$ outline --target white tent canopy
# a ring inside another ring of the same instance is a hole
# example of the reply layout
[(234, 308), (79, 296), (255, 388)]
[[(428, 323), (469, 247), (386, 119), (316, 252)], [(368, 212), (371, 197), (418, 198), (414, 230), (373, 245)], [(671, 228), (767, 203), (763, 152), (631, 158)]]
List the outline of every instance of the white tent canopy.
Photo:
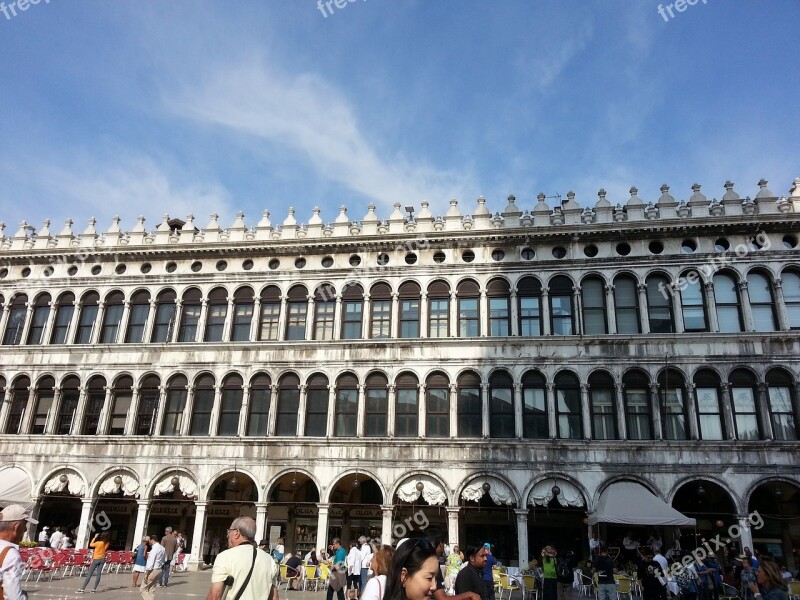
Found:
[(33, 508), (34, 504), (31, 498), (31, 482), (25, 471), (17, 467), (12, 467), (0, 471), (0, 508), (12, 504), (19, 504), (29, 510)]
[(696, 520), (688, 517), (668, 505), (640, 484), (629, 481), (621, 481), (612, 484), (601, 493), (597, 508), (589, 517), (589, 524), (594, 525), (600, 522), (633, 525), (659, 525), (682, 526), (696, 526)]

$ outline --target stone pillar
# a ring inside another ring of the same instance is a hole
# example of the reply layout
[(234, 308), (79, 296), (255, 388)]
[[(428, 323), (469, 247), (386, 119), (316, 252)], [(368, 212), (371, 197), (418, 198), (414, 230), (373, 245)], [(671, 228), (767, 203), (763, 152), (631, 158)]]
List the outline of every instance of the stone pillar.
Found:
[(399, 338), (399, 294), (394, 291), (391, 295), (391, 299), (390, 329), (389, 338)]
[(627, 425), (625, 415), (624, 384), (615, 384), (615, 411), (617, 420), (618, 438), (622, 440), (627, 439)]
[(581, 403), (583, 438), (588, 440), (592, 438), (591, 408), (589, 398), (589, 386), (586, 384), (581, 384), (580, 388), (581, 398)]
[(328, 522), (330, 505), (321, 503), (318, 506), (318, 519), (317, 530), (316, 549), (327, 549), (328, 535)]
[(202, 553), (204, 544), (204, 540), (206, 520), (206, 511), (207, 503), (196, 501), (196, 511), (194, 529), (191, 541), (191, 550), (188, 565), (189, 570), (194, 571), (200, 570), (203, 564), (203, 558)]
[(105, 302), (101, 300), (98, 303), (98, 311), (96, 315), (95, 320), (91, 334), (90, 339), (90, 344), (97, 344), (100, 338), (100, 336), (104, 319), (105, 307)]
[(0, 319), (0, 336), (4, 335), (6, 330), (11, 309), (11, 303), (2, 304), (3, 308), (2, 316)]
[(257, 544), (261, 540), (266, 538), (267, 511), (268, 507), (268, 502), (258, 502), (256, 505), (256, 535), (255, 540)]
[(191, 428), (191, 417), (193, 410), (195, 386), (191, 385), (187, 385), (187, 399), (184, 413), (185, 417), (180, 428), (180, 435), (184, 437), (188, 436)]
[(251, 325), (248, 339), (251, 341), (258, 341), (260, 338), (261, 305), (261, 300), (260, 296), (254, 297), (253, 311), (253, 315), (251, 319)]
[(208, 318), (209, 302), (208, 298), (202, 298), (201, 303), (201, 312), (198, 321), (196, 334), (194, 340), (188, 340), (193, 342), (201, 341), (205, 341), (205, 331)]
[(176, 309), (173, 318), (172, 327), (168, 331), (166, 342), (168, 343), (175, 342), (179, 339), (179, 335), (183, 309), (183, 301), (179, 298), (175, 299)]
[(54, 387), (53, 390), (53, 400), (47, 416), (44, 433), (51, 435), (55, 433), (55, 428), (58, 417), (60, 404), (62, 397), (62, 392), (60, 388)]
[(305, 329), (305, 341), (312, 341), (316, 338), (314, 337), (315, 309), (315, 297), (312, 295), (308, 295), (307, 298), (306, 324)]
[(2, 406), (0, 406), (0, 432), (4, 433), (6, 430), (12, 399), (12, 393), (9, 387), (0, 389), (0, 397), (2, 397)]
[(91, 498), (81, 498), (81, 514), (74, 547), (78, 549), (87, 547), (89, 533), (93, 501)]
[(659, 440), (663, 439), (661, 407), (662, 402), (659, 391), (659, 385), (656, 383), (651, 383), (650, 385), (651, 395), (651, 408), (654, 439)]
[(97, 432), (98, 435), (107, 435), (110, 425), (112, 411), (114, 399), (113, 392), (113, 388), (109, 386), (104, 386), (105, 394), (103, 407), (99, 416)]
[(448, 541), (451, 547), (456, 544), (463, 548), (459, 535), (459, 507), (450, 507), (446, 507), (448, 524)]
[(752, 549), (753, 545), (752, 531), (749, 519), (747, 515), (739, 516), (738, 519), (740, 530), (740, 538), (742, 552), (745, 547)]
[(423, 438), (426, 437), (427, 424), (426, 419), (427, 409), (426, 386), (425, 384), (419, 384), (417, 393), (418, 395), (418, 436)]
[[(337, 340), (342, 339), (342, 329), (344, 329), (344, 320), (342, 316), (342, 295), (337, 293), (334, 299), (336, 303), (333, 308), (333, 337), (330, 339)], [(361, 337), (364, 337), (364, 315), (362, 311), (361, 317)], [(363, 302), (362, 304), (362, 309), (363, 311)]]
[(515, 437), (519, 439), (523, 439), (523, 394), (522, 385), (518, 383), (513, 383), (513, 405), (515, 429)]
[(363, 297), (362, 312), (362, 339), (372, 339), (372, 334), (370, 325), (371, 321), (371, 295), (367, 292), (365, 292)]
[(302, 437), (305, 433), (305, 426), (307, 410), (307, 386), (303, 384), (299, 384), (299, 398), (298, 417), (296, 435)]
[(381, 505), (382, 519), (382, 523), (381, 544), (386, 545), (391, 545), (393, 534), (392, 530), (393, 506), (389, 505)]
[(756, 399), (756, 408), (761, 425), (762, 435), (762, 439), (770, 440), (774, 439), (774, 435), (772, 427), (772, 423), (768, 403), (767, 388), (766, 384), (762, 382), (757, 382)]
[(135, 424), (138, 412), (139, 396), (139, 388), (135, 386), (132, 390), (132, 397), (126, 420), (124, 431), (124, 435), (129, 436), (135, 434)]
[(148, 302), (150, 308), (149, 309), (143, 333), (142, 342), (145, 343), (150, 343), (152, 339), (152, 335), (155, 322), (155, 317), (157, 310), (158, 304), (156, 300), (151, 298)]
[(528, 536), (528, 529), (527, 525), (528, 519), (528, 509), (515, 509), (517, 521), (518, 539), (518, 552), (519, 560), (518, 565), (520, 569), (526, 569), (529, 561)]
[(451, 293), (449, 305), (449, 337), (454, 338), (459, 337), (458, 308), (458, 299), (456, 291), (454, 289)]
[(583, 314), (582, 305), (582, 298), (581, 291), (582, 289), (580, 285), (573, 286), (573, 299), (572, 303), (573, 307), (573, 335), (583, 335), (583, 325), (581, 315)]
[(28, 338), (31, 325), (32, 321), (32, 317), (35, 307), (32, 302), (28, 302), (25, 306), (26, 306), (26, 313), (21, 336), (20, 337), (18, 343), (20, 345), (26, 345), (28, 342)]
[(487, 337), (489, 334), (489, 313), (487, 293), (485, 289), (481, 289), (480, 293), (478, 314), (479, 322), (479, 337)]
[(452, 382), (449, 386), (449, 404), (450, 438), (458, 438), (458, 385)]
[(612, 284), (605, 286), (606, 302), (606, 308), (608, 328), (608, 334), (615, 334), (618, 332), (616, 319), (614, 291), (616, 287)]
[(365, 392), (365, 384), (358, 384), (358, 394), (357, 417), (356, 437), (364, 437), (365, 433), (365, 415), (366, 411)]
[(520, 336), (520, 330), (519, 307), (517, 294), (518, 290), (512, 287), (510, 290), (510, 319), (511, 319), (509, 332), (511, 336), (516, 337)]
[(726, 382), (720, 382), (720, 397), (722, 417), (724, 425), (725, 431), (724, 439), (728, 439), (732, 440), (736, 439), (736, 434), (730, 394), (730, 384)]
[(715, 298), (713, 282), (705, 282), (703, 284), (705, 295), (705, 299), (709, 318), (708, 320), (709, 332), (719, 332), (720, 330)]
[(650, 333), (649, 320), (649, 314), (647, 298), (647, 284), (638, 284), (637, 286), (639, 305), (639, 313), (641, 333), (645, 334)]
[[(79, 322), (79, 318), (81, 311), (81, 305), (80, 301), (76, 299), (73, 303), (73, 311), (68, 328), (66, 334), (65, 339), (65, 343), (68, 344), (74, 339), (77, 329)], [(4, 331), (4, 329), (0, 329), (0, 331)]]
[(123, 301), (123, 312), (119, 324), (116, 339), (110, 343), (122, 343), (126, 342), (127, 328), (130, 316), (130, 309), (131, 305), (130, 301)]
[(278, 341), (285, 341), (286, 339), (287, 313), (287, 307), (288, 305), (287, 298), (285, 295), (280, 297), (280, 311), (278, 325)]
[(390, 438), (395, 436), (396, 416), (396, 386), (392, 384), (389, 384), (388, 389), (388, 400), (387, 423), (387, 434)]
[(29, 433), (31, 430), (32, 424), (35, 417), (36, 401), (36, 388), (32, 386), (27, 388), (28, 392), (28, 398), (26, 404), (20, 423), (20, 427), (17, 433)]
[(49, 302), (48, 305), (49, 309), (48, 316), (42, 335), (41, 344), (50, 344), (56, 313), (58, 305), (54, 302)]
[(490, 436), (490, 426), (489, 403), (489, 384), (485, 383), (480, 384), (481, 392), (481, 403), (482, 425), (482, 437), (487, 438)]
[(540, 319), (542, 326), (542, 336), (552, 335), (551, 311), (549, 297), (549, 288), (544, 287), (541, 292), (541, 304), (542, 308), (541, 310)]
[(156, 408), (155, 421), (153, 424), (152, 435), (161, 435), (163, 426), (164, 415), (166, 411), (167, 393), (167, 387), (163, 385), (159, 387), (159, 397), (158, 404)]
[(150, 502), (149, 500), (137, 500), (137, 512), (133, 538), (133, 546), (136, 547), (141, 541), (145, 534), (145, 529), (147, 521)]
[(755, 330), (748, 287), (748, 283), (746, 280), (738, 282), (740, 290), (740, 303), (744, 325), (744, 331), (753, 331)]
[(550, 438), (557, 438), (558, 434), (556, 418), (556, 410), (555, 385), (551, 382), (546, 384), (548, 422)]
[(429, 307), (428, 303), (427, 292), (423, 291), (422, 290), (420, 300), (420, 322), (419, 326), (420, 338), (427, 338), (429, 330)]
[(237, 434), (240, 437), (245, 437), (247, 434), (247, 429), (250, 400), (250, 386), (245, 383), (243, 390), (243, 398)]
[[(82, 385), (79, 389), (79, 399), (75, 414), (71, 425), (69, 435), (80, 435), (83, 428), (82, 426), (87, 403), (88, 401), (88, 388)], [(1, 422), (3, 427), (0, 431), (4, 431), (5, 423)]]
[(210, 423), (208, 435), (212, 437), (218, 434), (219, 421), (221, 409), (222, 388), (222, 384), (214, 384), (214, 397), (213, 406), (210, 418)]
[(275, 434), (277, 415), (277, 407), (279, 392), (279, 388), (277, 384), (272, 384), (270, 388), (271, 390), (271, 395), (268, 419), (268, 425), (267, 436), (272, 438)]
[(791, 330), (790, 322), (783, 292), (781, 279), (775, 279), (772, 283), (774, 291), (778, 326), (779, 330), (786, 331)]
[(222, 340), (224, 342), (231, 341), (231, 334), (235, 310), (234, 298), (231, 296), (225, 298), (227, 303), (225, 318), (223, 325)]
[[(328, 385), (329, 393), (329, 401), (327, 415), (326, 437), (334, 437), (336, 397), (336, 392), (335, 385)], [(322, 546), (326, 548), (328, 546)]]
[(688, 423), (687, 439), (696, 440), (700, 439), (698, 422), (696, 398), (696, 385), (693, 383), (686, 383), (685, 412)]

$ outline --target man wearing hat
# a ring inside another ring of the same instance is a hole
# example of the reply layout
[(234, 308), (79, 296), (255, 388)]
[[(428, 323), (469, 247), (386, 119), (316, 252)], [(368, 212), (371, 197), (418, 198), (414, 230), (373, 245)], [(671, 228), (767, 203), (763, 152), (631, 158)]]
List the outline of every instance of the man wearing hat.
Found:
[(0, 573), (2, 577), (2, 596), (8, 600), (25, 600), (28, 596), (21, 588), (21, 576), (24, 566), (19, 551), (19, 544), (23, 537), (28, 523), (38, 524), (38, 521), (30, 517), (21, 505), (9, 505), (0, 512)]

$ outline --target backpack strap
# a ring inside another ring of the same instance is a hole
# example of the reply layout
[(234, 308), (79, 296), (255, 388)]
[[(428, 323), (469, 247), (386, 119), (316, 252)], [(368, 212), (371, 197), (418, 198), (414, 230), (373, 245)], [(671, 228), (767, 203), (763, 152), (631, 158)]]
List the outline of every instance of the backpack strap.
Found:
[[(6, 556), (11, 548), (11, 546), (7, 546), (1, 553), (0, 551), (0, 565), (1, 567), (4, 562)], [(4, 598), (5, 597), (3, 591), (2, 578), (0, 578), (0, 598)]]
[(234, 600), (239, 600), (243, 594), (246, 588), (249, 583), (255, 564), (258, 550), (254, 543), (253, 545), (253, 561), (250, 569), (244, 581), (242, 586), (237, 593)]

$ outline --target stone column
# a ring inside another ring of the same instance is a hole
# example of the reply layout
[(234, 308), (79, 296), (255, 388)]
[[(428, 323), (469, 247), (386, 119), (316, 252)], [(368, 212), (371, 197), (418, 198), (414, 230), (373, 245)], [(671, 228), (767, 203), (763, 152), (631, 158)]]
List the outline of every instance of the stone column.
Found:
[(427, 409), (426, 386), (424, 383), (418, 385), (418, 436), (423, 438), (428, 434), (426, 433), (427, 427), (426, 419)]
[(688, 421), (688, 432), (687, 439), (696, 440), (700, 439), (698, 421), (696, 399), (696, 387), (694, 383), (686, 383), (686, 396), (685, 400), (686, 404), (686, 409), (685, 413)]
[(458, 385), (452, 382), (449, 386), (449, 406), (450, 438), (458, 438)]
[(552, 383), (546, 383), (547, 407), (549, 434), (550, 438), (558, 438), (558, 431), (556, 419), (556, 410), (555, 385)]
[(520, 569), (528, 568), (527, 567), (529, 559), (528, 538), (528, 528), (527, 524), (528, 520), (528, 509), (515, 509), (517, 521), (518, 539), (518, 552), (519, 560), (518, 565)]
[(59, 412), (59, 408), (62, 397), (62, 392), (60, 388), (54, 387), (53, 390), (53, 400), (46, 419), (45, 428), (44, 433), (51, 435), (55, 433), (55, 428)]
[(486, 438), (490, 437), (490, 426), (489, 403), (489, 384), (485, 383), (480, 384), (481, 392), (482, 433), (482, 437)]
[(573, 334), (578, 335), (583, 335), (583, 324), (581, 316), (583, 313), (582, 305), (581, 286), (577, 285), (573, 287), (573, 302), (572, 300), (573, 308)]
[(162, 434), (164, 415), (166, 410), (167, 394), (167, 387), (163, 385), (159, 387), (159, 400), (156, 408), (155, 421), (153, 424), (152, 435), (156, 436)]
[(280, 311), (278, 325), (278, 341), (286, 341), (286, 337), (287, 317), (288, 319), (287, 311), (288, 305), (287, 298), (285, 295), (280, 297)]
[[(344, 327), (344, 320), (342, 316), (342, 295), (337, 293), (335, 297), (336, 303), (333, 308), (333, 339), (338, 340), (342, 339), (342, 330)], [(362, 312), (361, 317), (361, 337), (364, 338), (364, 315)], [(362, 311), (363, 309), (363, 302), (362, 304)]]
[(782, 286), (782, 280), (778, 278), (772, 282), (775, 297), (776, 309), (779, 330), (786, 331), (791, 330), (790, 322)]
[(372, 338), (372, 334), (370, 326), (371, 318), (371, 295), (367, 292), (365, 292), (363, 297), (362, 312), (362, 339), (368, 339)]
[(205, 331), (208, 318), (208, 310), (209, 302), (208, 298), (202, 298), (201, 303), (201, 312), (198, 321), (196, 334), (194, 340), (188, 340), (193, 342), (201, 341), (205, 341)]
[(769, 410), (766, 384), (762, 382), (758, 382), (757, 384), (756, 399), (756, 409), (762, 425), (762, 439), (770, 440), (774, 439), (771, 418)]
[(428, 303), (427, 292), (423, 291), (422, 290), (420, 300), (420, 322), (419, 326), (420, 338), (427, 338), (429, 334), (429, 307)]
[(152, 336), (155, 323), (155, 317), (158, 305), (156, 300), (151, 298), (148, 302), (150, 308), (149, 309), (143, 333), (142, 342), (145, 343), (150, 343), (152, 339)]
[(614, 284), (605, 285), (606, 303), (606, 308), (608, 327), (608, 334), (616, 334), (618, 331), (616, 319), (614, 290), (615, 288)]
[(204, 540), (206, 520), (206, 512), (207, 502), (195, 501), (196, 511), (193, 535), (191, 539), (191, 555), (189, 559), (188, 566), (189, 570), (198, 572), (203, 564), (203, 558), (202, 553), (204, 544)]
[(552, 335), (551, 313), (549, 297), (549, 288), (544, 287), (541, 292), (541, 311), (540, 318), (542, 326), (542, 335), (546, 336), (548, 335)]
[(515, 429), (515, 438), (522, 439), (524, 434), (523, 429), (523, 394), (522, 385), (518, 383), (513, 383), (513, 405)]
[(305, 433), (305, 426), (307, 410), (307, 386), (303, 384), (299, 384), (299, 402), (297, 428), (296, 435), (302, 437)]
[(752, 532), (749, 519), (747, 515), (739, 516), (738, 519), (740, 530), (740, 541), (742, 550), (746, 547), (753, 549), (753, 543)]
[(81, 498), (81, 514), (76, 539), (74, 542), (77, 549), (83, 548), (87, 547), (90, 524), (93, 501), (91, 498)]
[(740, 303), (744, 325), (744, 331), (755, 331), (748, 287), (748, 283), (746, 280), (738, 282), (740, 290)]
[(53, 328), (58, 304), (54, 302), (49, 302), (48, 305), (49, 309), (48, 316), (42, 335), (41, 344), (50, 344)]
[(713, 282), (705, 282), (703, 285), (705, 293), (705, 299), (709, 317), (709, 320), (708, 324), (710, 332), (719, 332), (720, 330), (715, 298)]
[(10, 388), (8, 387), (0, 389), (0, 397), (2, 397), (2, 406), (0, 406), (0, 433), (5, 433), (11, 405), (12, 401), (12, 393)]
[(627, 425), (625, 415), (624, 384), (615, 384), (615, 411), (617, 420), (618, 438), (622, 440), (627, 439)]
[(458, 308), (458, 299), (456, 291), (454, 289), (451, 293), (449, 305), (449, 337), (454, 338), (459, 337)]
[(580, 388), (581, 398), (581, 411), (582, 413), (581, 418), (583, 433), (583, 438), (589, 440), (592, 436), (591, 409), (589, 395), (589, 386), (586, 384), (581, 384)]
[(185, 417), (181, 425), (180, 435), (184, 437), (188, 436), (191, 428), (191, 417), (193, 410), (195, 386), (191, 385), (187, 385), (187, 399), (184, 413)]
[(145, 529), (149, 510), (150, 500), (140, 500), (135, 501), (137, 502), (137, 512), (133, 540), (134, 545), (138, 545), (145, 534)]
[(518, 292), (517, 288), (512, 287), (510, 290), (510, 319), (511, 319), (509, 332), (512, 337), (520, 337), (520, 328), (519, 307), (517, 294)]
[(249, 412), (250, 398), (250, 386), (245, 383), (243, 390), (243, 399), (240, 414), (237, 435), (244, 438), (247, 434), (247, 428)]
[(257, 543), (266, 538), (266, 531), (268, 502), (258, 502), (256, 505), (256, 535), (255, 539)]
[(333, 437), (335, 433), (334, 429), (335, 423), (336, 392), (335, 385), (328, 385), (329, 393), (329, 401), (327, 415), (326, 437)]
[(393, 506), (389, 505), (381, 505), (382, 519), (382, 524), (381, 543), (384, 545), (391, 545), (393, 535), (392, 528)]
[(251, 319), (251, 325), (248, 339), (251, 341), (258, 341), (260, 338), (261, 306), (261, 300), (260, 296), (254, 297), (253, 310), (253, 315)]
[(365, 433), (365, 415), (366, 411), (365, 392), (365, 384), (358, 384), (358, 394), (357, 417), (356, 437), (364, 437)]
[[(79, 323), (79, 319), (81, 311), (81, 305), (80, 301), (76, 299), (73, 303), (73, 311), (68, 328), (66, 334), (65, 339), (65, 343), (69, 344), (74, 339), (77, 328)], [(1, 332), (5, 329), (0, 329)]]
[(726, 382), (720, 382), (720, 398), (722, 417), (724, 422), (725, 432), (724, 438), (732, 440), (736, 439), (736, 433), (730, 394), (730, 384)]
[(31, 325), (32, 321), (32, 317), (34, 310), (35, 306), (32, 302), (28, 302), (25, 306), (26, 306), (26, 313), (21, 336), (20, 337), (18, 343), (20, 345), (26, 345), (28, 342), (28, 338)]
[(3, 308), (2, 316), (0, 319), (0, 335), (4, 335), (6, 330), (11, 309), (11, 303), (2, 304)]
[(388, 400), (387, 423), (387, 434), (390, 438), (395, 436), (396, 416), (396, 386), (392, 384), (389, 384), (388, 389)]
[(135, 386), (132, 390), (132, 396), (126, 420), (124, 431), (126, 436), (134, 435), (135, 431), (135, 422), (138, 414), (139, 394), (139, 388)]
[(99, 416), (97, 434), (100, 435), (107, 435), (110, 425), (114, 399), (113, 392), (113, 388), (109, 386), (104, 386), (105, 394), (103, 407)]
[[(80, 435), (83, 428), (82, 426), (87, 403), (88, 401), (88, 388), (82, 385), (79, 389), (79, 398), (78, 403), (69, 432), (70, 435)], [(4, 431), (5, 424), (3, 422), (3, 427), (0, 431)]]
[(127, 326), (130, 318), (130, 309), (131, 305), (130, 301), (123, 301), (123, 312), (119, 324), (116, 339), (110, 343), (124, 343), (126, 339)]
[(451, 547), (458, 543), (459, 547), (463, 547), (460, 540), (459, 531), (459, 507), (450, 507), (446, 507), (448, 524), (448, 541)]
[(389, 338), (399, 338), (399, 294), (394, 291), (391, 295), (392, 298), (391, 303), (390, 328)]
[(225, 342), (231, 341), (231, 334), (233, 323), (235, 316), (235, 303), (233, 297), (230, 296), (226, 298), (227, 302), (227, 306), (225, 319), (223, 327), (222, 341)]
[(656, 383), (650, 383), (651, 397), (651, 408), (654, 439), (659, 440), (663, 439), (661, 407), (662, 402), (659, 391), (659, 385)]
[(28, 392), (28, 398), (26, 404), (20, 423), (20, 428), (17, 433), (29, 433), (31, 430), (32, 424), (35, 417), (36, 401), (36, 388), (32, 386), (27, 388)]
[(277, 407), (279, 392), (279, 388), (277, 384), (273, 384), (270, 386), (271, 392), (270, 406), (269, 408), (267, 437), (272, 437), (275, 435), (277, 416)]
[(176, 309), (173, 318), (172, 326), (168, 331), (166, 343), (176, 342), (179, 338), (179, 335), (183, 309), (183, 303), (181, 299), (177, 298), (175, 299)]
[(212, 437), (218, 435), (219, 421), (221, 409), (222, 388), (222, 384), (214, 384), (214, 397), (213, 406), (210, 418), (210, 423), (208, 435)]
[(318, 506), (318, 519), (317, 530), (316, 549), (327, 549), (329, 511), (330, 505), (326, 503), (320, 503)]
[(650, 333), (649, 320), (649, 313), (647, 297), (647, 284), (638, 284), (637, 286), (639, 305), (639, 314), (641, 331), (644, 335)]
[(676, 284), (672, 283), (669, 286), (671, 297), (674, 325), (676, 333), (684, 333), (684, 327), (681, 295), (678, 290)]
[(487, 337), (489, 334), (489, 311), (487, 294), (485, 289), (481, 289), (480, 293), (478, 314), (479, 320), (479, 337)]
[(315, 297), (312, 295), (308, 295), (307, 298), (306, 324), (305, 329), (305, 341), (311, 341), (315, 339), (314, 334), (315, 312)]

